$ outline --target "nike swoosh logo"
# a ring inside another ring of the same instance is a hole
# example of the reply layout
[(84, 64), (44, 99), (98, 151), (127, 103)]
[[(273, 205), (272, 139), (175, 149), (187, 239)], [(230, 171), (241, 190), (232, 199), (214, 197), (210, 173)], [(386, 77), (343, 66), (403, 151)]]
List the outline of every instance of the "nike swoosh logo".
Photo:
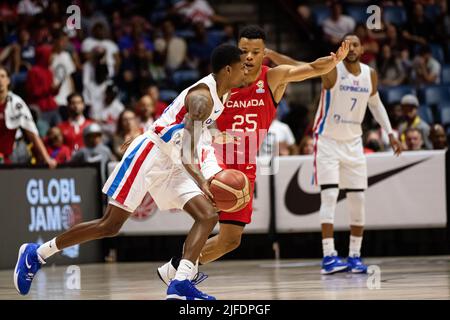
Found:
[[(307, 215), (319, 211), (321, 199), (320, 198), (320, 192), (310, 193), (305, 192), (298, 184), (298, 178), (301, 167), (300, 165), (290, 181), (285, 194), (285, 206), (290, 212), (296, 215)], [(430, 159), (431, 158), (426, 158), (401, 167), (397, 168), (368, 177), (368, 188), (392, 176), (412, 167), (417, 165)], [(345, 198), (345, 192), (339, 191), (338, 202)]]
[(249, 166), (247, 166), (246, 169), (248, 170), (253, 168), (253, 166), (251, 165)]
[(28, 253), (25, 260), (26, 264), (26, 265), (28, 269), (31, 269), (31, 266), (28, 262), (27, 257), (28, 259)]
[(214, 113), (217, 113), (221, 111), (221, 109), (217, 109), (219, 110), (215, 110)]

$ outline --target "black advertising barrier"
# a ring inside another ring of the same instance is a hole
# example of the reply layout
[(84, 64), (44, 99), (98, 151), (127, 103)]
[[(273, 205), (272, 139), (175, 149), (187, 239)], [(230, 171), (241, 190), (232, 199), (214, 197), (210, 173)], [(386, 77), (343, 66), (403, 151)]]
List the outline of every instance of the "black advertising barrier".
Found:
[[(99, 165), (89, 164), (82, 166), (63, 166), (53, 170), (44, 167), (0, 166), (0, 269), (12, 269), (16, 263), (19, 246), (23, 243), (48, 241), (77, 223), (98, 218), (102, 213), (102, 201), (100, 173)], [(75, 246), (65, 249), (51, 259), (51, 264), (72, 264), (96, 262), (101, 261), (101, 241), (94, 241), (79, 246)]]

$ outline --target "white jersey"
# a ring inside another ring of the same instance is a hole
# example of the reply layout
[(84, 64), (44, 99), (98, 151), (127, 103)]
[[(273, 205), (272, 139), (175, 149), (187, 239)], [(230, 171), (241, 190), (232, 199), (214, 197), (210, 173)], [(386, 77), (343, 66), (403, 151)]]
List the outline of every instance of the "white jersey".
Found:
[(330, 89), (322, 89), (318, 110), (316, 114), (313, 131), (316, 137), (322, 135), (326, 137), (341, 141), (350, 140), (362, 136), (362, 130), (361, 126), (367, 107), (368, 101), (372, 92), (372, 85), (370, 69), (368, 65), (360, 63), (361, 73), (356, 76), (350, 73), (346, 68), (344, 62), (336, 64), (337, 76), (335, 85)]
[(154, 142), (162, 149), (169, 152), (176, 146), (180, 147), (185, 124), (184, 122), (184, 118), (187, 112), (185, 105), (185, 99), (191, 88), (201, 84), (207, 85), (211, 94), (213, 101), (213, 107), (209, 116), (204, 122), (204, 131), (221, 115), (224, 109), (224, 106), (217, 93), (216, 82), (212, 74), (210, 74), (181, 92), (175, 99), (164, 111), (160, 118), (156, 120), (147, 133)]
[[(203, 146), (211, 148), (211, 136), (207, 127), (220, 116), (224, 107), (217, 94), (216, 82), (211, 74), (183, 91), (166, 109), (159, 119), (143, 134), (135, 138), (127, 149), (121, 161), (114, 169), (103, 188), (103, 192), (111, 198), (112, 204), (130, 212), (134, 211), (142, 202), (148, 191), (160, 210), (183, 209), (186, 203), (195, 196), (203, 194), (203, 192), (182, 165), (180, 154), (185, 123), (184, 118), (187, 112), (184, 104), (186, 96), (191, 88), (203, 83), (208, 86), (213, 100), (213, 108), (210, 115), (203, 124), (203, 132), (197, 149), (200, 155)], [(216, 166), (211, 166), (207, 171), (208, 178), (217, 172)]]

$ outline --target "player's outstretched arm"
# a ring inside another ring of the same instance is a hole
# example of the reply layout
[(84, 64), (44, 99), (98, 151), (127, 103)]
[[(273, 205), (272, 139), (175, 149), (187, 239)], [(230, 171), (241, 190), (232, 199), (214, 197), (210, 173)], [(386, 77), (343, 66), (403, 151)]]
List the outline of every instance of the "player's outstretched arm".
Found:
[(197, 146), (203, 131), (203, 123), (208, 117), (211, 111), (213, 104), (211, 96), (208, 89), (201, 88), (190, 92), (185, 99), (185, 106), (188, 112), (185, 117), (185, 132), (183, 136), (183, 142), (181, 154), (181, 159), (184, 167), (193, 178), (208, 197), (213, 201), (213, 197), (209, 189), (209, 184), (203, 175), (199, 168), (199, 160), (197, 152)]
[(280, 53), (276, 51), (266, 48), (265, 50), (265, 54), (267, 58), (269, 58), (272, 62), (278, 66), (279, 65), (285, 65), (298, 66), (302, 65), (307, 64), (307, 62), (299, 61), (292, 58), (286, 55)]
[(349, 49), (349, 40), (344, 40), (336, 53), (330, 53), (330, 56), (320, 58), (310, 63), (299, 65), (280, 65), (270, 70), (268, 74), (270, 77), (271, 87), (274, 88), (290, 82), (296, 82), (315, 77), (327, 74), (335, 68), (335, 66), (347, 56)]

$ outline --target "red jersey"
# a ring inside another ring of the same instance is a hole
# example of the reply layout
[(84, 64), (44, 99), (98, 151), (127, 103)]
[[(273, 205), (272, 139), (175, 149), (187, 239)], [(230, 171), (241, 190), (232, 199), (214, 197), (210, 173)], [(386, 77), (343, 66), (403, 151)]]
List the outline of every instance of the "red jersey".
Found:
[(218, 145), (215, 146), (222, 159), (227, 165), (232, 164), (256, 164), (256, 157), (258, 152), (272, 122), (276, 115), (276, 109), (277, 105), (267, 82), (267, 71), (271, 69), (266, 66), (262, 66), (261, 74), (250, 86), (232, 89), (229, 99), (225, 105), (225, 109), (221, 115), (216, 121), (218, 129), (240, 138), (240, 145), (225, 145), (221, 146), (217, 149)]
[(16, 129), (12, 130), (11, 130), (6, 127), (5, 118), (5, 114), (6, 102), (1, 104), (0, 105), (0, 153), (3, 154), (5, 163), (9, 163), (9, 157), (12, 153), (15, 140)]

